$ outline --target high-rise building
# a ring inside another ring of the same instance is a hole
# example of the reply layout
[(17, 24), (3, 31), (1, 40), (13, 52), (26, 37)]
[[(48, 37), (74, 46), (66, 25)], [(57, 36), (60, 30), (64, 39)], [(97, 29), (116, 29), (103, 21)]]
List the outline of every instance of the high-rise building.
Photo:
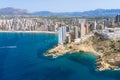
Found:
[(66, 32), (70, 32), (70, 28), (67, 24), (66, 28)]
[(120, 22), (120, 14), (118, 14), (115, 18), (115, 22), (118, 22), (116, 23)]
[(62, 45), (62, 44), (66, 43), (66, 27), (64, 26), (62, 26), (58, 28), (58, 45)]
[(94, 30), (96, 30), (96, 26), (97, 24), (95, 20), (93, 24), (94, 24)]
[(86, 24), (85, 25), (85, 34), (88, 34), (89, 33), (89, 29), (90, 25), (88, 23)]
[(78, 26), (74, 26), (74, 39), (77, 39), (78, 37)]
[(89, 30), (92, 31), (96, 31), (96, 27), (97, 23), (96, 21), (91, 21), (89, 22), (90, 26), (89, 24)]
[(83, 22), (80, 23), (81, 31), (80, 30), (81, 34), (81, 36), (82, 38), (85, 34), (85, 23)]
[(66, 43), (71, 43), (71, 34), (67, 34), (66, 37)]

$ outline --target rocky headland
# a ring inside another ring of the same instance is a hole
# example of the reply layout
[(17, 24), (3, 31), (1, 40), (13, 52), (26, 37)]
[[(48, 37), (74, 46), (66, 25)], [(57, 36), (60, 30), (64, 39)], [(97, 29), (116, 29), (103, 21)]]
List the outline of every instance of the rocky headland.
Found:
[(64, 54), (67, 54), (77, 52), (86, 52), (95, 53), (93, 54), (97, 55), (98, 59), (97, 57), (96, 63), (98, 70), (101, 71), (108, 69), (119, 69), (120, 67), (120, 40), (111, 40), (105, 39), (100, 35), (96, 33), (95, 32), (94, 36), (91, 37), (85, 41), (81, 43), (75, 43), (73, 42), (68, 44), (57, 46), (50, 50), (46, 52), (45, 56), (51, 56), (56, 57), (60, 56)]

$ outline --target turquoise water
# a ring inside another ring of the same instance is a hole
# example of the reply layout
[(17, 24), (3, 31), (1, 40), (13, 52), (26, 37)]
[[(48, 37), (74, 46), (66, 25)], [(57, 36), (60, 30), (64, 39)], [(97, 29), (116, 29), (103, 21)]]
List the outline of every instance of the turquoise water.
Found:
[(95, 61), (97, 57), (89, 53), (79, 53), (69, 54), (53, 59), (49, 57), (45, 57), (43, 54), (48, 50), (56, 45), (57, 45), (57, 36), (53, 34), (37, 34), (23, 33), (0, 33), (0, 80), (120, 80), (120, 71), (109, 71), (109, 70), (102, 72), (98, 72), (96, 69)]

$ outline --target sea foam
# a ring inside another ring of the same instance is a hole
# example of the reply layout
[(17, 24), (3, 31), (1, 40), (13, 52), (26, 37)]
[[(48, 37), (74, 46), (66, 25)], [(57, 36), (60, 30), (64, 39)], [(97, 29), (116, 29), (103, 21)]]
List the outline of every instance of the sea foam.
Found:
[(3, 46), (1, 47), (0, 48), (17, 48), (17, 46)]

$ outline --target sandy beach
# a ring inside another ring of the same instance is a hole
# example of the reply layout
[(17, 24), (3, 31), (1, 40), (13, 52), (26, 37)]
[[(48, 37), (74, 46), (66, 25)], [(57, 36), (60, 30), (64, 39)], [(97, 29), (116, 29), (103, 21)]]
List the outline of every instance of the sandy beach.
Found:
[(57, 34), (57, 32), (47, 31), (0, 31), (0, 33), (40, 33), (53, 34)]
[(59, 56), (63, 55), (67, 53), (71, 53), (72, 51), (72, 53), (77, 52), (87, 52), (92, 53), (97, 56), (100, 54), (94, 50), (91, 44), (85, 43), (77, 44), (73, 42), (65, 45), (60, 45), (55, 47), (51, 49), (46, 52), (45, 56), (53, 56), (53, 59), (55, 56), (55, 58)]

